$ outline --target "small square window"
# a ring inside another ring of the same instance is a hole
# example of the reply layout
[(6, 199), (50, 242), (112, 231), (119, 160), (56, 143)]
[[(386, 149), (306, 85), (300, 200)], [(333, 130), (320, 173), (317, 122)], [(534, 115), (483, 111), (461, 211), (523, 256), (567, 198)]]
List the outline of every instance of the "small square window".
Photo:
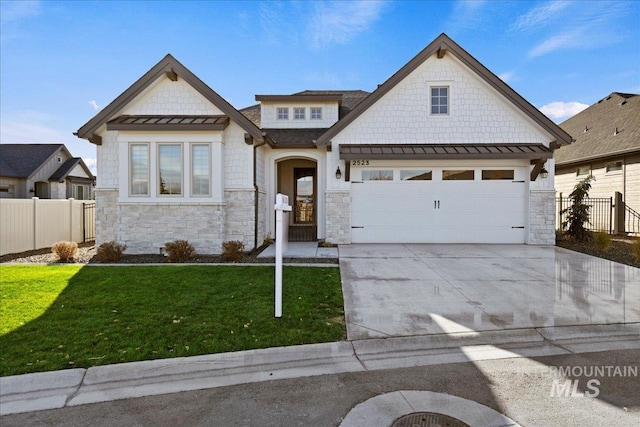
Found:
[(474, 170), (442, 170), (442, 178), (444, 181), (453, 180), (475, 180), (475, 174)]
[(432, 180), (432, 170), (400, 170), (400, 179), (404, 181), (417, 181)]
[(585, 166), (583, 167), (579, 167), (577, 170), (576, 175), (579, 176), (586, 176), (590, 174), (590, 168), (589, 166)]
[(294, 119), (297, 120), (304, 120), (305, 118), (305, 108), (294, 108)]
[(280, 120), (288, 120), (289, 118), (289, 109), (287, 108), (277, 108), (277, 119)]
[(311, 108), (311, 119), (314, 120), (322, 120), (322, 108), (318, 107), (313, 107), (315, 108)]
[(362, 170), (362, 181), (393, 181), (393, 170)]
[(449, 104), (448, 87), (431, 87), (431, 115), (449, 115)]
[(607, 164), (606, 167), (606, 173), (620, 171), (622, 170), (622, 161), (617, 161), (619, 162), (612, 162)]

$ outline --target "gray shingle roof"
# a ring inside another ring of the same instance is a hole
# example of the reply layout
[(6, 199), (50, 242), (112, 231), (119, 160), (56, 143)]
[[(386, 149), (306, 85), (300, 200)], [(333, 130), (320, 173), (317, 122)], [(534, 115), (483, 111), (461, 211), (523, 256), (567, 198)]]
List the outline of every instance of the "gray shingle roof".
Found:
[(0, 144), (0, 176), (19, 178), (27, 178), (32, 174), (52, 155), (61, 148), (64, 144)]
[(304, 129), (263, 129), (271, 138), (274, 142), (276, 146), (289, 145), (293, 144), (298, 145), (315, 145), (315, 140), (327, 130), (326, 128), (306, 128)]
[[(563, 122), (560, 126), (576, 140), (572, 143), (563, 146), (555, 151), (555, 160), (557, 165), (576, 163), (601, 158), (612, 157), (618, 154), (640, 152), (640, 95), (614, 92), (578, 114)], [(614, 134), (617, 127), (618, 133)]]
[(71, 158), (67, 160), (53, 173), (49, 179), (49, 181), (55, 181), (62, 182), (71, 171), (81, 160), (80, 158)]

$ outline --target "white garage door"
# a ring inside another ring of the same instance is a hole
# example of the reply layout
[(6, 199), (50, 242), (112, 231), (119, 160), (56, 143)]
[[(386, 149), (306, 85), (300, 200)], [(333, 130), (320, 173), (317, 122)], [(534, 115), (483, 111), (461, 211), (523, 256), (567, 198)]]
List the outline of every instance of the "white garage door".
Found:
[(352, 185), (352, 243), (525, 243), (525, 220), (527, 216), (526, 179), (526, 167), (505, 168), (451, 168), (443, 167), (419, 169), (380, 168), (355, 170)]

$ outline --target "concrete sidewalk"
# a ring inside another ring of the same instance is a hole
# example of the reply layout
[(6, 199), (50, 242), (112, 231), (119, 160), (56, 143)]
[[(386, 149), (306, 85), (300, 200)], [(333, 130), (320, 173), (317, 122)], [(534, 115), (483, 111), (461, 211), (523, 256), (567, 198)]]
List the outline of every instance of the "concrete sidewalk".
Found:
[(183, 358), (166, 359), (24, 375), (0, 378), (0, 415), (66, 407), (131, 398), (214, 388), (240, 384), (341, 373), (359, 372), (496, 359), (532, 357), (631, 349), (640, 349), (640, 323), (622, 325), (577, 326), (472, 332), (375, 339), (275, 348)]

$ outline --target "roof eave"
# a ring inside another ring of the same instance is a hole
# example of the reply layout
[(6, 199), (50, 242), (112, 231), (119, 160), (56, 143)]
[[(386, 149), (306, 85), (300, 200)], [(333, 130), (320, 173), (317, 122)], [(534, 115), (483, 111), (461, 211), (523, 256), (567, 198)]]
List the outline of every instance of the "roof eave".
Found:
[(594, 155), (576, 159), (567, 160), (560, 162), (555, 163), (556, 167), (560, 167), (573, 165), (581, 163), (594, 161), (597, 160), (604, 160), (625, 155), (634, 154), (640, 154), (640, 147), (636, 147), (632, 148), (608, 153)]

